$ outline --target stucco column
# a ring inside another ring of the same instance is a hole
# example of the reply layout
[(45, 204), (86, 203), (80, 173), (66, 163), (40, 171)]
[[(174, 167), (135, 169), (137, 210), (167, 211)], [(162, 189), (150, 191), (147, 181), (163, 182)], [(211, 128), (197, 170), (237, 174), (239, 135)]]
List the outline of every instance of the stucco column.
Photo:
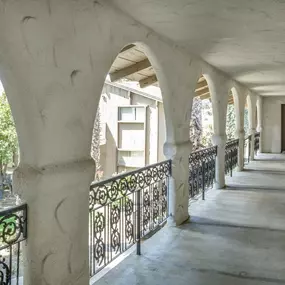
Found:
[(89, 284), (88, 240), (88, 210), (89, 186), (94, 176), (94, 160), (73, 161), (58, 165), (51, 165), (40, 169), (28, 167), (24, 165), (19, 166), (14, 173), (14, 187), (19, 190), (21, 196), (28, 204), (28, 237), (26, 245), (24, 246), (25, 256), (25, 264), (24, 281), (26, 285), (55, 284)]
[(225, 187), (225, 152), (226, 140), (226, 135), (213, 135), (212, 137), (212, 141), (213, 145), (217, 145), (218, 148), (217, 153), (216, 162), (215, 181), (215, 186), (214, 184), (215, 189), (220, 189)]
[(254, 159), (254, 154), (255, 140), (255, 136), (256, 130), (255, 128), (251, 128), (250, 131), (251, 138), (250, 147), (250, 160), (253, 161)]
[(228, 95), (229, 89), (228, 85), (229, 83), (227, 79), (223, 76), (213, 71), (204, 75), (208, 83), (212, 101), (213, 117), (213, 129), (214, 133), (212, 137), (212, 143), (218, 147), (218, 151), (216, 160), (215, 187), (216, 189), (225, 188), (225, 147), (227, 139), (226, 134), (226, 119), (227, 115)]
[(192, 147), (190, 140), (183, 142), (174, 144), (165, 142), (164, 147), (164, 154), (167, 158), (172, 160), (172, 177), (170, 178), (169, 201), (169, 210), (170, 216), (168, 221), (170, 225), (179, 225), (188, 220), (189, 216), (188, 210), (189, 196), (189, 157)]
[(260, 134), (259, 145), (259, 152), (262, 153), (263, 151), (263, 126), (258, 126), (257, 128), (257, 132), (261, 133)]
[(237, 138), (239, 139), (239, 143), (238, 158), (238, 164), (237, 171), (242, 171), (244, 168), (244, 148), (245, 138), (245, 134), (244, 130), (239, 130), (237, 133)]

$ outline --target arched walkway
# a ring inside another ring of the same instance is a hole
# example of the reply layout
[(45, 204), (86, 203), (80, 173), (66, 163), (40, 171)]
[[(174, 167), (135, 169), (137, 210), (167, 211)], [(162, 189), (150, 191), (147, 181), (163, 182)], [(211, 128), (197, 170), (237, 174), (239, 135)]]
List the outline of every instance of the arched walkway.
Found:
[[(169, 208), (169, 196), (175, 196), (170, 187), (171, 161), (164, 158), (163, 151), (163, 146), (167, 136), (167, 128), (162, 93), (158, 87), (159, 85), (163, 89), (150, 60), (143, 51), (143, 45), (129, 44), (122, 49), (114, 61), (107, 76), (102, 92), (93, 129), (93, 137), (91, 153), (97, 165), (95, 176), (96, 181), (91, 184), (90, 192), (89, 215), (89, 263), (90, 276), (93, 276), (139, 240), (146, 235), (151, 234), (168, 218)], [(150, 85), (157, 85), (151, 89)], [(172, 132), (170, 127), (169, 137)]]

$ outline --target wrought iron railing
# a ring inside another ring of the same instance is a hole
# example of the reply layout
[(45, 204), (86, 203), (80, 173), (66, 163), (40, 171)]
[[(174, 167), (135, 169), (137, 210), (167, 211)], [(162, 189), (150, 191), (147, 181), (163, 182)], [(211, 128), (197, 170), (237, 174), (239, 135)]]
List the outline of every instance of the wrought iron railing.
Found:
[(258, 131), (256, 134), (255, 132), (254, 139), (254, 151), (256, 155), (258, 150), (259, 150), (260, 138), (260, 134)]
[(107, 180), (94, 183), (90, 186), (89, 205), (89, 236), (90, 234), (89, 254), (90, 276), (93, 276), (133, 245), (137, 243), (137, 254), (140, 254), (141, 248), (141, 239), (146, 235), (156, 230), (168, 217), (168, 200), (169, 178), (171, 175), (171, 161), (169, 160), (149, 166), (137, 170), (113, 177)]
[(232, 175), (233, 169), (237, 166), (238, 162), (238, 155), (239, 143), (239, 139), (235, 139), (230, 141), (229, 140), (226, 144), (225, 151), (225, 172), (227, 175), (229, 172), (231, 177)]
[(202, 199), (205, 200), (205, 189), (212, 187), (215, 177), (215, 170), (217, 151), (217, 145), (209, 148), (204, 149), (191, 153), (189, 157), (189, 189), (190, 199), (199, 194), (202, 193)]
[(22, 259), (23, 259), (22, 254), (21, 245), (23, 241), (27, 238), (27, 204), (22, 204), (22, 205), (13, 207), (0, 211), (0, 285), (22, 284), (22, 281), (20, 281), (20, 276), (23, 276)]
[(246, 161), (248, 164), (250, 161), (250, 155), (251, 141), (251, 137), (249, 134), (249, 136), (245, 138), (244, 143), (244, 165)]

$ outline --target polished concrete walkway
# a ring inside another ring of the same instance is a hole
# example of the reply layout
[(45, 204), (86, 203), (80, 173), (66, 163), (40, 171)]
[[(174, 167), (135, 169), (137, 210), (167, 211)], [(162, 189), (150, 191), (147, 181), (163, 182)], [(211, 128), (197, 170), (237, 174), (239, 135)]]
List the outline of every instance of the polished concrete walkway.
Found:
[(177, 228), (166, 227), (143, 243), (143, 256), (132, 254), (98, 281), (95, 285), (161, 285), (207, 285), (240, 285), (285, 284), (285, 155), (259, 155), (257, 160), (250, 163), (242, 173), (234, 173), (234, 177), (227, 179), (228, 188), (223, 190), (212, 190), (207, 192), (205, 201), (198, 200), (191, 203), (190, 208), (191, 222)]

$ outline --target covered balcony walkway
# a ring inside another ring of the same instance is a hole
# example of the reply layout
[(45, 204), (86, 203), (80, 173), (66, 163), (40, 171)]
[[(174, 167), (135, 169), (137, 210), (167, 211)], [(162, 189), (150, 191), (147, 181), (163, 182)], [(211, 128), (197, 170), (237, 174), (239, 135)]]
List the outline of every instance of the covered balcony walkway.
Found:
[(214, 285), (231, 284), (238, 285), (285, 284), (285, 223), (284, 219), (285, 211), (285, 155), (270, 155), (260, 154), (256, 160), (246, 165), (244, 172), (234, 172), (233, 178), (227, 177), (227, 190), (211, 190), (207, 192), (205, 201), (199, 200), (191, 202), (190, 207), (191, 222), (178, 227), (166, 227), (147, 240), (142, 243), (142, 256), (137, 256), (133, 253), (94, 284), (99, 285), (147, 284), (158, 285), (183, 285), (187, 284), (200, 285), (210, 284)]

